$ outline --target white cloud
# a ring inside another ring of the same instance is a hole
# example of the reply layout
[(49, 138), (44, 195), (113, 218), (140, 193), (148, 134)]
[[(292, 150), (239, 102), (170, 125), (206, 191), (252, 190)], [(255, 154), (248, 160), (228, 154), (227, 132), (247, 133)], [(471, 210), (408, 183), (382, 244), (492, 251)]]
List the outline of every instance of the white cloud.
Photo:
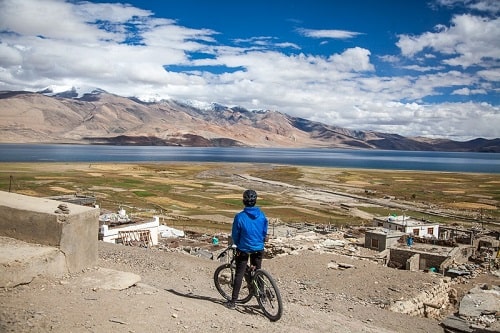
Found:
[(324, 30), (304, 29), (297, 29), (297, 32), (302, 35), (307, 37), (314, 38), (318, 38), (341, 39), (349, 39), (357, 36), (361, 34), (362, 33), (357, 32), (342, 30)]
[(392, 55), (384, 55), (382, 56), (378, 56), (378, 58), (385, 62), (390, 63), (396, 63), (400, 61), (399, 57)]
[(152, 11), (139, 9), (127, 4), (115, 3), (105, 3), (97, 4), (89, 2), (82, 2), (74, 7), (78, 15), (80, 15), (83, 19), (88, 20), (92, 19), (95, 20), (103, 20), (118, 24), (132, 19), (133, 20), (137, 18), (148, 17), (153, 15)]
[(413, 103), (406, 104), (400, 103), (394, 103), (378, 104), (369, 103), (359, 106), (360, 110), (356, 119), (359, 123), (355, 128), (362, 129), (370, 126), (391, 133), (398, 133), (401, 127), (406, 127), (405, 136), (448, 137), (452, 139), (463, 140), (478, 137), (498, 137), (498, 129), (496, 125), (500, 119), (499, 108), (485, 104), (463, 103), (449, 103), (437, 105), (421, 105)]
[(432, 71), (445, 69), (444, 68), (443, 66), (437, 67), (426, 66), (414, 65), (410, 65), (406, 66), (402, 66), (402, 68), (416, 71), (421, 72), (427, 72)]
[(97, 28), (91, 25), (87, 24), (85, 18), (80, 15), (76, 9), (78, 7), (60, 0), (48, 0), (44, 1), (28, 0), (21, 1), (11, 0), (5, 0), (0, 3), (0, 31), (11, 31), (24, 36), (40, 36), (44, 38), (51, 38), (76, 42), (85, 42), (89, 43), (96, 42), (100, 39), (116, 39), (116, 35)]
[[(135, 96), (146, 99), (169, 98), (196, 100), (203, 103), (217, 102), (257, 109), (272, 109), (297, 116), (353, 129), (389, 132), (409, 136), (425, 134), (452, 138), (497, 137), (500, 113), (497, 105), (470, 103), (424, 104), (422, 100), (442, 93), (442, 89), (453, 91), (456, 96), (478, 95), (498, 89), (500, 69), (491, 65), (498, 61), (498, 39), (498, 20), (488, 20), (466, 15), (455, 18), (451, 27), (415, 36), (401, 35), (398, 43), (405, 58), (392, 55), (376, 56), (374, 60), (397, 65), (395, 71), (406, 70), (405, 74), (380, 76), (372, 59), (372, 50), (354, 45), (327, 57), (313, 54), (286, 54), (284, 50), (299, 51), (300, 45), (268, 36), (234, 40), (232, 45), (221, 45), (217, 40), (219, 33), (210, 29), (194, 29), (180, 25), (174, 20), (157, 18), (149, 11), (118, 3), (106, 4), (83, 2), (70, 3), (59, 0), (0, 0), (0, 90), (39, 90), (49, 86), (92, 86), (125, 96)], [(352, 39), (360, 33), (341, 30), (321, 30), (301, 29), (300, 33), (310, 38), (339, 39)], [(454, 63), (463, 67), (480, 64), (484, 68), (475, 74), (448, 69)], [(233, 69), (222, 73), (203, 71), (198, 66), (220, 67)], [(424, 61), (438, 61), (437, 53), (446, 54), (446, 62), (430, 65)], [(168, 66), (192, 66), (191, 71), (175, 72)], [(206, 59), (190, 58), (193, 52), (207, 54)], [(413, 63), (410, 58), (418, 54), (423, 56)], [(130, 39), (135, 43), (123, 43)]]
[(473, 90), (466, 87), (459, 89), (453, 91), (452, 94), (455, 95), (462, 95), (467, 96), (477, 94), (484, 94), (487, 92), (483, 89), (475, 89)]
[(470, 1), (469, 3), (471, 8), (485, 12), (490, 12), (488, 13), (496, 14), (500, 13), (500, 3), (496, 0), (483, 0), (481, 1)]
[(21, 64), (22, 64), (22, 55), (20, 51), (14, 46), (10, 46), (6, 44), (0, 42), (0, 52), (2, 59), (1, 61), (3, 66), (8, 67), (17, 66)]
[(359, 47), (356, 47), (345, 50), (342, 54), (335, 54), (329, 57), (329, 59), (339, 71), (354, 71), (358, 72), (367, 71), (374, 71), (374, 66), (370, 62), (369, 56), (371, 55), (370, 51)]
[(479, 71), (478, 70), (477, 75), (484, 79), (488, 81), (496, 82), (500, 82), (500, 68), (498, 67), (496, 68), (492, 68), (484, 70)]
[(487, 62), (491, 59), (496, 59), (500, 58), (500, 52), (498, 47), (500, 38), (500, 18), (493, 19), (489, 19), (468, 15), (461, 15), (453, 17), (452, 24), (449, 28), (440, 27), (438, 32), (426, 32), (419, 36), (400, 35), (397, 44), (404, 56), (411, 57), (424, 50), (431, 49), (436, 52), (449, 56), (443, 63), (454, 66), (460, 66), (466, 68), (474, 65), (483, 66), (487, 66)]
[(497, 0), (436, 0), (436, 4), (441, 6), (450, 7), (459, 6), (457, 5), (463, 6), (467, 8), (476, 10), (487, 13), (495, 14), (500, 13), (500, 2)]

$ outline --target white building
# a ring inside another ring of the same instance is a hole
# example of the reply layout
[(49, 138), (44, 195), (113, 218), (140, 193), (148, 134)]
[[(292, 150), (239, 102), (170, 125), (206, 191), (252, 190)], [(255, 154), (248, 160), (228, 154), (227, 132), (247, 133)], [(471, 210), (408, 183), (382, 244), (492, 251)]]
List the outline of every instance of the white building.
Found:
[(134, 241), (144, 243), (149, 246), (159, 245), (158, 244), (159, 225), (160, 227), (159, 217), (155, 216), (153, 221), (140, 223), (127, 224), (111, 227), (106, 224), (100, 225), (99, 232), (99, 239), (106, 242), (113, 243), (132, 242)]
[(185, 237), (185, 235), (184, 231), (180, 230), (164, 225), (160, 225), (159, 228), (159, 233), (162, 238), (172, 238)]
[(397, 216), (392, 215), (384, 218), (378, 217), (374, 218), (374, 226), (378, 227), (382, 227), (386, 229), (400, 231), (406, 234), (411, 234), (416, 237), (436, 238), (437, 240), (439, 233), (439, 223), (432, 223), (428, 221), (421, 220), (417, 220), (405, 215)]

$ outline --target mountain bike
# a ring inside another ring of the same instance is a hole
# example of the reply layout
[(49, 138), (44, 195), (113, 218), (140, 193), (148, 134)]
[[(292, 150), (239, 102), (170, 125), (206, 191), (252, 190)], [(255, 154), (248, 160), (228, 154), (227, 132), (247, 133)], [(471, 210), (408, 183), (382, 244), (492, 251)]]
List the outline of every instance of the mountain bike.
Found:
[[(276, 321), (281, 318), (283, 310), (282, 298), (274, 278), (266, 271), (262, 269), (256, 269), (247, 264), (244, 278), (237, 303), (244, 304), (250, 301), (252, 297), (256, 297), (257, 301), (265, 316), (272, 321)], [(231, 300), (236, 270), (235, 259), (237, 248), (233, 245), (226, 248), (223, 252), (218, 255), (217, 259), (220, 260), (226, 258), (227, 262), (219, 266), (214, 273), (214, 281), (217, 291), (227, 300)]]

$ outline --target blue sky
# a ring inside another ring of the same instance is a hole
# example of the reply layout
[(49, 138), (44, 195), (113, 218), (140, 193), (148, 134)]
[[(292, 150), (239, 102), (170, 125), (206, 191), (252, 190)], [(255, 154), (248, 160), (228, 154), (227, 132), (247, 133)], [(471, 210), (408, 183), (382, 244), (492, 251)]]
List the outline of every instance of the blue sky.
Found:
[(312, 120), (356, 130), (370, 130), (412, 136), (466, 140), (479, 137), (500, 138), (500, 0), (402, 0), (298, 1), (291, 0), (215, 1), (198, 0), (168, 1), (120, 1), (0, 0), (0, 90), (20, 90), (37, 91), (50, 87), (58, 91), (74, 87), (83, 91), (91, 87), (98, 87), (115, 94), (138, 97), (146, 101), (171, 98), (203, 106), (213, 102), (252, 109), (269, 109)]

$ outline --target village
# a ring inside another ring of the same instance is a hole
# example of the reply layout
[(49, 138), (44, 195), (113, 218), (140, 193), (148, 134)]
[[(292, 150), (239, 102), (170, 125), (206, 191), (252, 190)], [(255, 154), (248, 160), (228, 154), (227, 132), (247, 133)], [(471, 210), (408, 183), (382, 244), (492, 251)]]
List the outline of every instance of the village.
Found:
[[(500, 278), (500, 232), (479, 228), (466, 229), (441, 225), (427, 221), (417, 220), (407, 216), (392, 215), (387, 217), (377, 217), (373, 219), (373, 225), (368, 227), (354, 227), (341, 230), (327, 225), (301, 224), (286, 224), (275, 219), (270, 221), (269, 233), (270, 237), (266, 249), (266, 257), (270, 258), (291, 255), (299, 255), (303, 252), (332, 253), (369, 260), (390, 268), (414, 271), (421, 271), (442, 275), (447, 282), (410, 300), (380, 305), (388, 310), (414, 316), (421, 316), (440, 319), (447, 332), (462, 332), (464, 327), (472, 325), (477, 328), (486, 329), (500, 327), (498, 308), (500, 301), (500, 285), (491, 285), (480, 288), (460, 299), (456, 291), (453, 287), (481, 274), (492, 274)], [(183, 231), (161, 224), (159, 217), (154, 217), (153, 221), (133, 222), (124, 209), (120, 209), (117, 213), (105, 213), (100, 216), (99, 239), (105, 242), (148, 248), (155, 247), (165, 251), (185, 252), (197, 257), (214, 260), (231, 239), (229, 233), (209, 234)], [(328, 266), (332, 269), (348, 269), (351, 265), (339, 263)], [(458, 307), (457, 315), (444, 316), (454, 306)]]
[[(282, 182), (213, 169), (209, 172), (198, 172), (204, 181), (213, 175), (228, 177), (220, 186), (231, 189), (235, 186), (241, 188), (257, 184), (263, 196), (286, 191), (308, 209), (318, 208), (335, 215), (334, 208), (346, 215), (362, 216), (364, 222), (355, 224), (314, 223), (282, 220), (273, 213), (269, 221), (269, 238), (265, 253), (266, 265), (276, 275), (286, 303), (285, 318), (306, 308), (322, 314), (335, 313), (339, 316), (346, 311), (348, 316), (372, 318), (366, 323), (393, 323), (399, 315), (409, 318), (405, 324), (409, 330), (413, 322), (426, 327), (434, 322), (449, 332), (498, 332), (499, 276), (499, 232), (492, 223), (475, 223), (445, 224), (411, 216), (410, 211), (418, 211), (401, 200), (376, 198), (379, 194), (369, 193), (362, 194), (363, 189), (344, 187), (344, 191), (331, 191), (316, 187), (307, 189)], [(97, 196), (71, 194), (45, 197), (56, 202), (66, 202), (50, 213), (66, 220), (75, 210), (74, 205), (81, 207), (98, 208), (98, 225), (95, 231), (99, 245), (99, 265), (140, 273), (141, 279), (156, 287), (169, 282), (180, 290), (188, 287), (187, 293), (212, 293), (203, 287), (211, 280), (217, 256), (230, 242), (230, 217), (219, 214), (208, 215), (194, 214), (190, 217), (179, 210), (158, 210), (156, 214), (137, 214), (140, 210), (131, 208), (131, 204), (99, 207), (110, 188), (101, 188), (96, 192)], [(360, 209), (360, 205), (375, 205), (375, 203), (391, 205), (402, 214), (376, 215), (371, 217)], [(190, 227), (189, 219), (218, 221), (213, 229)], [(185, 191), (187, 184), (196, 184), (197, 180), (186, 181), (185, 176), (173, 193)], [(171, 277), (165, 277), (157, 267), (176, 267)], [(203, 281), (193, 277), (192, 272), (200, 272), (195, 266), (201, 266)], [(159, 264), (168, 258), (182, 258), (178, 265), (171, 262)], [(218, 189), (210, 196), (224, 195), (225, 190)], [(99, 176), (92, 165), (91, 177)], [(218, 320), (214, 327), (225, 327)], [(350, 304), (347, 308), (338, 308), (343, 303)], [(163, 183), (176, 180), (160, 178)], [(155, 264), (155, 258), (163, 260)], [(36, 283), (29, 283), (35, 289)]]

